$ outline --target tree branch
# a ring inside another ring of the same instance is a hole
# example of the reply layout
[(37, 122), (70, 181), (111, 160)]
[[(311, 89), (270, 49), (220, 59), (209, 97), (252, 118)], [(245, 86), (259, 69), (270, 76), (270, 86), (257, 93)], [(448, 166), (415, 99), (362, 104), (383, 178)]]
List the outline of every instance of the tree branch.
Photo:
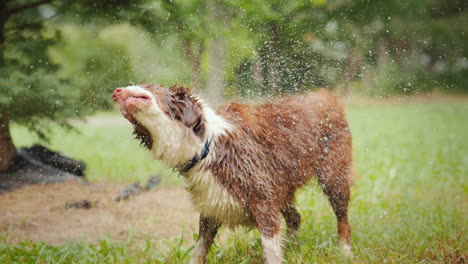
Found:
[(7, 11), (6, 13), (10, 15), (22, 12), (23, 11), (28, 9), (37, 7), (43, 4), (46, 4), (51, 2), (54, 0), (40, 0), (38, 1), (25, 4), (16, 7), (10, 8), (12, 9), (7, 9)]

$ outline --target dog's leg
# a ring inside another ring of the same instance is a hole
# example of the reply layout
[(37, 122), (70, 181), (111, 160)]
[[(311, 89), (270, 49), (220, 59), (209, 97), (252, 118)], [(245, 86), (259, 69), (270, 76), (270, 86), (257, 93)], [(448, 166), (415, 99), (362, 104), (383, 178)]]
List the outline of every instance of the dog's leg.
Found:
[(342, 131), (342, 134), (335, 133), (325, 134), (321, 139), (321, 146), (323, 150), (318, 157), (316, 168), (317, 178), (322, 189), (327, 196), (335, 213), (337, 220), (339, 239), (344, 254), (352, 257), (350, 238), (351, 240), (351, 229), (349, 225), (347, 216), (350, 197), (351, 174), (352, 160), (350, 135)]
[(287, 236), (291, 239), (295, 239), (297, 235), (300, 226), (301, 220), (301, 216), (300, 214), (297, 210), (293, 203), (289, 203), (283, 208), (282, 208), (281, 212), (285, 220), (287, 227)]
[(265, 264), (279, 264), (283, 263), (282, 250), (281, 222), (280, 215), (281, 215), (278, 208), (268, 203), (260, 203), (253, 206), (252, 210), (254, 218), (256, 225), (260, 232), (262, 242), (263, 252), (263, 259)]
[(209, 249), (213, 242), (218, 230), (220, 225), (214, 220), (204, 216), (200, 215), (199, 226), (199, 236), (190, 264), (202, 264), (206, 262), (206, 257), (208, 253)]
[(340, 245), (342, 245), (343, 253), (349, 256), (352, 256), (351, 245), (350, 241), (351, 237), (351, 229), (347, 219), (348, 206), (350, 198), (350, 184), (346, 174), (347, 169), (330, 170), (331, 166), (326, 169), (326, 173), (318, 173), (318, 179), (322, 189), (328, 197), (337, 218)]

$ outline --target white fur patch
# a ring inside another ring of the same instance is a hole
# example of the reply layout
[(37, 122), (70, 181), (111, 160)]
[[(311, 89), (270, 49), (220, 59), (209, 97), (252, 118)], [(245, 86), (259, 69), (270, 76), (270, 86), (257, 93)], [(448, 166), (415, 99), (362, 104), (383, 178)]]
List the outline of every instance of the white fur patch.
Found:
[(205, 249), (203, 243), (204, 245), (203, 237), (200, 237), (197, 243), (195, 248), (191, 259), (190, 264), (202, 264), (203, 262), (203, 260), (207, 253)]
[(197, 171), (187, 175), (185, 179), (185, 188), (190, 193), (192, 201), (195, 207), (202, 215), (212, 217), (225, 225), (229, 227), (235, 227), (235, 226), (249, 223), (250, 216), (245, 211), (240, 204), (226, 189), (226, 188), (218, 183), (213, 175), (208, 171)]
[(282, 241), (281, 232), (277, 233), (279, 234), (276, 234), (271, 238), (266, 237), (262, 235), (261, 237), (262, 241), (263, 251), (263, 258), (265, 262), (265, 263), (272, 264), (279, 264), (283, 263), (282, 250)]
[(352, 258), (354, 256), (352, 250), (351, 251), (351, 246), (347, 244), (342, 244), (342, 252), (344, 255)]
[(138, 86), (130, 86), (126, 88), (130, 90), (134, 93), (147, 95), (152, 101), (148, 109), (134, 113), (133, 116), (151, 133), (153, 140), (153, 144), (150, 151), (154, 159), (161, 160), (169, 166), (173, 168), (184, 163), (200, 152), (204, 145), (204, 141), (200, 140), (191, 130), (187, 129), (181, 124), (170, 119), (159, 107), (152, 93)]
[(134, 93), (148, 95), (152, 102), (147, 110), (134, 113), (134, 117), (150, 132), (153, 138), (153, 145), (151, 151), (153, 158), (161, 160), (171, 167), (179, 166), (190, 160), (194, 156), (200, 154), (204, 146), (205, 140), (212, 140), (210, 154), (185, 175), (185, 188), (190, 192), (193, 203), (196, 209), (202, 214), (206, 216), (210, 216), (229, 226), (235, 226), (241, 224), (245, 224), (249, 218), (244, 211), (239, 202), (236, 201), (223, 186), (216, 182), (215, 177), (208, 171), (201, 171), (200, 167), (215, 156), (215, 146), (217, 138), (232, 129), (232, 125), (218, 115), (200, 99), (196, 97), (202, 108), (202, 117), (205, 122), (206, 134), (203, 140), (198, 137), (189, 129), (169, 118), (159, 107), (152, 93), (138, 86), (126, 87)]
[(202, 109), (203, 117), (205, 121), (206, 129), (208, 138), (216, 138), (216, 137), (224, 134), (229, 131), (233, 129), (232, 125), (225, 120), (214, 112), (215, 111), (205, 104), (203, 102), (201, 99), (197, 99), (200, 103), (202, 105)]
[(205, 121), (206, 131), (206, 138), (212, 141), (211, 149), (209, 155), (190, 171), (185, 178), (185, 188), (191, 195), (192, 201), (195, 207), (202, 215), (212, 217), (225, 225), (229, 227), (233, 227), (244, 224), (248, 224), (250, 219), (250, 215), (246, 213), (239, 202), (230, 194), (226, 188), (217, 182), (214, 175), (209, 171), (200, 170), (204, 163), (209, 163), (211, 159), (215, 156), (215, 151), (216, 139), (232, 129), (232, 125), (227, 122), (199, 99), (202, 109), (203, 117)]

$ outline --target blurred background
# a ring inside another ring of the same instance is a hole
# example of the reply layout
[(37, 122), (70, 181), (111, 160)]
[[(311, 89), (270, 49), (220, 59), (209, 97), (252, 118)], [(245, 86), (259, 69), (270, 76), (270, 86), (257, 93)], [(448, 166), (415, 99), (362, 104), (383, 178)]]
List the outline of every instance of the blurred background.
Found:
[(468, 27), (467, 2), (460, 0), (424, 0), (412, 1), (390, 0), (303, 0), (299, 1), (201, 0), (134, 0), (110, 1), (4, 0), (0, 5), (0, 112), (4, 124), (10, 120), (40, 132), (43, 120), (50, 119), (60, 123), (66, 118), (83, 116), (99, 110), (108, 110), (111, 106), (110, 93), (116, 87), (149, 82), (171, 85), (176, 82), (192, 87), (195, 91), (206, 95), (212, 103), (217, 104), (228, 98), (241, 97), (275, 96), (322, 87), (334, 88), (340, 95), (361, 94), (376, 96), (407, 95), (440, 91), (447, 93), (468, 92), (468, 37), (466, 31)]
[[(152, 159), (131, 135), (132, 127), (114, 108), (110, 95), (116, 87), (152, 82), (170, 86), (176, 83), (191, 87), (213, 106), (232, 100), (255, 100), (311, 90), (320, 87), (334, 90), (345, 102), (353, 135), (357, 174), (351, 222), (356, 233), (355, 240), (362, 263), (438, 261), (449, 263), (465, 263), (467, 248), (466, 235), (468, 154), (468, 2), (464, 0), (206, 0), (1, 0), (0, 5), (0, 172), (9, 171), (20, 147), (30, 146), (38, 142), (86, 163), (86, 179), (92, 182), (144, 182), (156, 173), (162, 176), (163, 186), (177, 186), (182, 181), (172, 171)], [(309, 231), (318, 240), (308, 241), (311, 246), (289, 251), (289, 263), (299, 263), (306, 252), (315, 252), (326, 262), (344, 263), (330, 247), (329, 235), (334, 233), (333, 218), (325, 200), (309, 199), (307, 195), (299, 195), (300, 209), (304, 213), (306, 226), (324, 225), (327, 232)], [(239, 255), (234, 248), (223, 251), (218, 247), (211, 261), (229, 261), (251, 255), (253, 261), (261, 259), (256, 250), (261, 246), (257, 241)], [(187, 262), (188, 258), (180, 245), (172, 247), (170, 255), (157, 251), (158, 258), (147, 257), (148, 261), (167, 263)], [(21, 220), (5, 215), (0, 230), (9, 237), (4, 241), (19, 241), (37, 232), (15, 233), (11, 226)], [(22, 256), (15, 247), (0, 247), (5, 256)], [(1, 211), (12, 210), (20, 199), (15, 196), (13, 203), (0, 202)], [(142, 250), (127, 255), (128, 263), (147, 256)], [(389, 244), (385, 246), (374, 236), (377, 232)], [(65, 248), (46, 248), (52, 252)], [(73, 253), (70, 261), (81, 256)], [(29, 200), (41, 200), (42, 195)], [(38, 236), (38, 242), (48, 238)], [(317, 210), (328, 213), (316, 215)], [(135, 203), (135, 211), (142, 208)]]

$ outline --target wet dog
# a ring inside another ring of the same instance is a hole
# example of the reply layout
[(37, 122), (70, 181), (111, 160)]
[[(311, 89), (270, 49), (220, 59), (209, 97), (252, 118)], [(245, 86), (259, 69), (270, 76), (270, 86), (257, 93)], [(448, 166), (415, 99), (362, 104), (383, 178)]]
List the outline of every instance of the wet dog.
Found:
[(252, 105), (233, 103), (222, 106), (215, 111), (184, 87), (177, 86), (167, 89), (158, 85), (149, 84), (115, 89), (113, 96), (123, 115), (133, 124), (136, 136), (155, 158), (178, 170), (184, 178), (186, 189), (190, 194), (195, 208), (200, 212), (199, 237), (191, 263), (203, 263), (220, 226), (234, 227), (240, 225), (257, 227), (260, 231), (265, 264), (283, 263), (281, 216), (285, 219), (288, 235), (294, 237), (300, 226), (301, 217), (294, 204), (296, 190), (306, 184), (315, 175), (323, 191), (327, 195), (338, 220), (338, 230), (340, 242), (345, 252), (351, 254), (350, 235), (347, 212), (350, 195), (350, 178), (352, 162), (351, 147), (351, 136), (342, 106), (335, 97), (326, 91), (312, 92), (274, 100), (260, 104)]

